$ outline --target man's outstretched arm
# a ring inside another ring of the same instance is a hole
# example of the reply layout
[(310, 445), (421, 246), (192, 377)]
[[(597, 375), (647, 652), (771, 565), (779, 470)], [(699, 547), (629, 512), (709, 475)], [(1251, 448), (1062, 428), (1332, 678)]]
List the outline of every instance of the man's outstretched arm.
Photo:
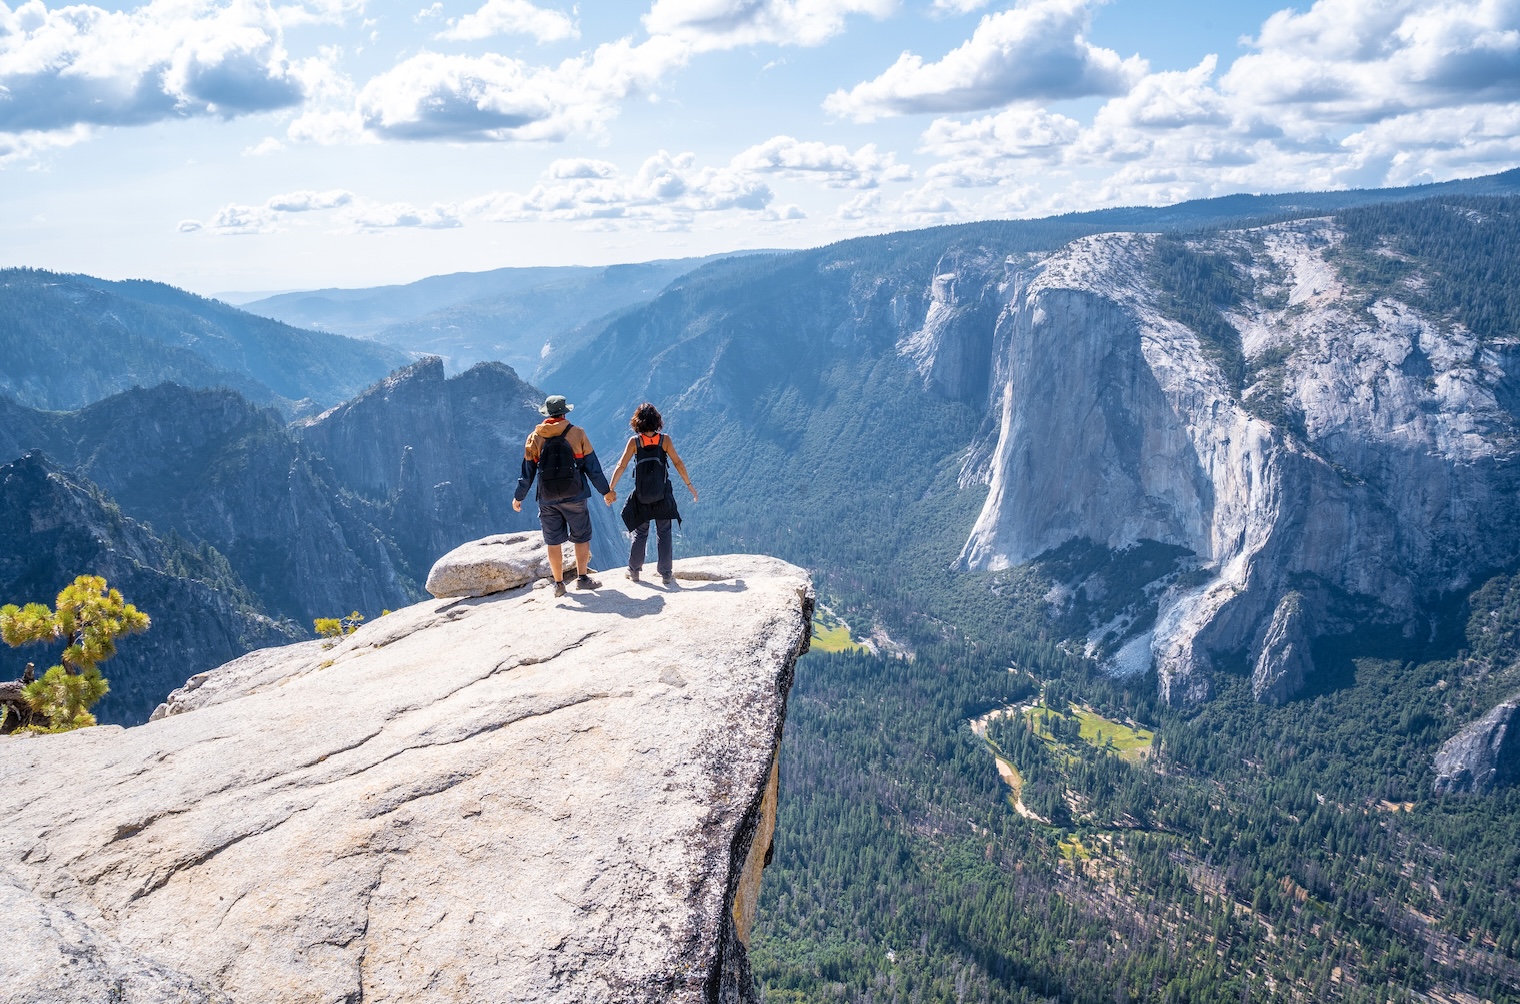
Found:
[(529, 444), (525, 448), (524, 457), (521, 463), (520, 476), (514, 495), (513, 504), (514, 511), (521, 511), (522, 502), (526, 497), (531, 487), (536, 474), (538, 464), (532, 450), (531, 439)]
[(582, 467), (594, 488), (605, 497), (614, 494), (612, 489), (608, 482), (594, 449), (587, 452), (581, 459)]

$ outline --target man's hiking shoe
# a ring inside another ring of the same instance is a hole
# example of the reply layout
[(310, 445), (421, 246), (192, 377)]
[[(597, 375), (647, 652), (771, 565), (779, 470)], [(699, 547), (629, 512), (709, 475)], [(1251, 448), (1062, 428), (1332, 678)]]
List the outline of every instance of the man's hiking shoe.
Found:
[(564, 582), (556, 580), (554, 584), (554, 595), (556, 599), (566, 595), (566, 588)]
[(576, 581), (576, 588), (579, 590), (593, 590), (601, 587), (601, 583), (587, 575), (580, 575)]
[(676, 578), (672, 575), (662, 576), (662, 583), (667, 588), (676, 588)]
[(632, 582), (637, 583), (641, 582), (640, 575), (640, 571), (631, 569), (629, 569), (627, 573), (628, 577)]

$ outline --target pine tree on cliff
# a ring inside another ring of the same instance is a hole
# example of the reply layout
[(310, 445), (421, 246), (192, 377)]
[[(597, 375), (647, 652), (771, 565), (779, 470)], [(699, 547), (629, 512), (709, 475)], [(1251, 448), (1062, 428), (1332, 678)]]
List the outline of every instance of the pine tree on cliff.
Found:
[(44, 675), (21, 689), (34, 714), (46, 719), (48, 724), (28, 726), (27, 731), (61, 732), (97, 724), (89, 709), (110, 690), (97, 665), (115, 655), (117, 638), (149, 629), (151, 618), (126, 602), (118, 590), (108, 588), (104, 577), (80, 576), (58, 594), (55, 610), (37, 602), (18, 608), (14, 603), (0, 608), (0, 637), (12, 647), (35, 643), (64, 642), (60, 663), (48, 669)]

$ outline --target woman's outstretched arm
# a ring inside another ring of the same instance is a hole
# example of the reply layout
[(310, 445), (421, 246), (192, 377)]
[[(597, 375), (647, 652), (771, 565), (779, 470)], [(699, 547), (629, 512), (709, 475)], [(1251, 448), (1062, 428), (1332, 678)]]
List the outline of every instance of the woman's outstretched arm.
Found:
[(694, 502), (698, 500), (698, 493), (692, 484), (685, 467), (674, 446), (672, 437), (666, 435), (664, 439), (665, 449), (690, 492)]
[(615, 491), (617, 484), (636, 448), (636, 437), (629, 440), (610, 480), (610, 487)]

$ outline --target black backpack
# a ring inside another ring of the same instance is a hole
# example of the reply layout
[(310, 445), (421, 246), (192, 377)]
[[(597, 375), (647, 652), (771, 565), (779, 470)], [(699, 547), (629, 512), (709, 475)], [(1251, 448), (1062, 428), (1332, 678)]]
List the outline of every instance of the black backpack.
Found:
[(565, 432), (558, 436), (543, 439), (540, 446), (539, 467), (540, 491), (543, 498), (548, 501), (563, 500), (579, 494), (582, 485), (574, 451), (568, 440), (569, 432), (575, 427), (567, 426)]
[(669, 484), (668, 473), (668, 459), (664, 447), (663, 434), (655, 445), (645, 446), (640, 438), (640, 445), (636, 448), (634, 473), (635, 497), (639, 503), (649, 505), (656, 504), (665, 498)]

